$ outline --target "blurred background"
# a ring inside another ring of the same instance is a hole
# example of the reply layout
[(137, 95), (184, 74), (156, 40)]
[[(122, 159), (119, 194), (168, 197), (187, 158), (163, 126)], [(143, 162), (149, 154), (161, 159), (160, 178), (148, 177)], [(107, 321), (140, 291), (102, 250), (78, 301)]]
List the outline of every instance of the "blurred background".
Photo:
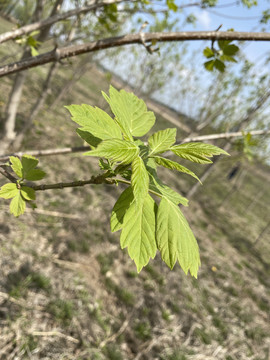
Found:
[[(114, 360), (131, 359), (185, 360), (190, 359), (217, 360), (268, 360), (270, 355), (269, 323), (270, 235), (269, 108), (270, 99), (269, 78), (270, 44), (266, 42), (234, 42), (239, 48), (234, 61), (221, 56), (219, 44), (210, 41), (152, 43), (152, 55), (141, 44), (90, 53), (47, 64), (0, 78), (0, 163), (7, 161), (7, 155), (17, 151), (48, 150), (85, 145), (76, 133), (76, 127), (64, 106), (85, 103), (110, 111), (100, 91), (108, 92), (109, 86), (132, 91), (144, 100), (156, 116), (156, 122), (150, 133), (170, 127), (177, 127), (177, 142), (189, 137), (240, 131), (240, 136), (207, 141), (227, 150), (232, 156), (215, 158), (212, 165), (182, 163), (196, 173), (203, 182), (203, 186), (187, 175), (164, 170), (159, 174), (163, 181), (190, 200), (190, 206), (183, 210), (199, 243), (202, 265), (197, 279), (185, 275), (177, 264), (172, 272), (158, 256), (138, 274), (126, 251), (119, 249), (119, 234), (110, 232), (110, 216), (113, 205), (125, 186), (91, 185), (85, 187), (38, 192), (36, 210), (29, 209), (18, 219), (9, 214), (9, 201), (0, 199), (0, 359), (75, 359), (79, 360), (106, 359)], [(76, 14), (37, 30), (2, 43), (0, 47), (0, 70), (8, 64), (59, 48), (86, 43), (109, 37), (132, 33), (147, 32), (217, 30), (222, 24), (221, 30), (269, 32), (270, 2), (266, 0), (132, 1), (115, 2), (108, 5), (77, 0), (0, 0), (0, 35), (19, 28), (76, 9)], [(53, 154), (49, 156), (38, 156), (41, 168), (48, 174), (42, 183), (53, 183), (88, 179), (99, 172), (98, 159), (84, 157), (80, 151), (67, 154)], [(204, 49), (211, 48), (225, 66), (206, 70)], [(0, 186), (8, 181), (1, 174)], [(97, 4), (95, 9), (79, 10)], [(251, 135), (254, 130), (261, 131), (260, 135)]]

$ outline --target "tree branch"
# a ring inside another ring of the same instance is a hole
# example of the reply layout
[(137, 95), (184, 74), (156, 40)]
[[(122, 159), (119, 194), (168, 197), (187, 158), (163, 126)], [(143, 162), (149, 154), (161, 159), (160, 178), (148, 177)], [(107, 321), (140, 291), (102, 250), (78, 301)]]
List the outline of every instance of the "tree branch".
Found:
[[(36, 156), (45, 156), (58, 155), (72, 153), (81, 152), (91, 150), (90, 146), (82, 146), (80, 147), (71, 147), (51, 149), (41, 150), (27, 150), (23, 152), (17, 152), (10, 154), (1, 155), (0, 158), (1, 161), (7, 161), (10, 156), (14, 156), (21, 157), (25, 154)], [(221, 139), (223, 138), (228, 139), (236, 137), (242, 137), (244, 133), (240, 132), (226, 132), (228, 133), (214, 134), (206, 135), (194, 137), (188, 137), (184, 139), (179, 143), (193, 142), (198, 141), (203, 141)], [(249, 132), (252, 136), (265, 135), (269, 134), (270, 130), (254, 130)]]
[(64, 20), (70, 17), (75, 16), (80, 14), (84, 14), (91, 11), (104, 6), (116, 3), (120, 3), (126, 1), (131, 1), (129, 0), (106, 0), (102, 2), (96, 4), (96, 0), (92, 0), (90, 5), (84, 7), (78, 8), (53, 16), (47, 18), (47, 19), (30, 24), (22, 27), (15, 30), (0, 34), (0, 43), (3, 43), (9, 40), (16, 39), (16, 38), (30, 33), (34, 31), (39, 30), (45, 27), (50, 26), (57, 22)]
[[(142, 44), (141, 39), (141, 33), (131, 34), (115, 37), (103, 39), (88, 43), (79, 45), (70, 46), (51, 51), (43, 54), (0, 67), (0, 77), (21, 71), (27, 69), (55, 61), (59, 61), (63, 59), (68, 58), (82, 54), (111, 48), (133, 44)], [(237, 40), (260, 41), (270, 41), (270, 33), (235, 32), (230, 32), (203, 31), (199, 32), (188, 32), (148, 33), (144, 33), (144, 39), (146, 43), (154, 41), (159, 42), (184, 41), (189, 40)]]
[[(188, 137), (184, 139), (181, 143), (191, 142), (200, 141), (212, 140), (221, 139), (228, 139), (236, 137), (241, 137), (243, 136), (243, 132), (226, 132), (228, 133), (214, 134), (206, 135), (194, 137)], [(270, 130), (256, 130), (252, 131), (249, 131), (249, 132), (252, 136), (257, 135), (263, 135), (270, 134)]]

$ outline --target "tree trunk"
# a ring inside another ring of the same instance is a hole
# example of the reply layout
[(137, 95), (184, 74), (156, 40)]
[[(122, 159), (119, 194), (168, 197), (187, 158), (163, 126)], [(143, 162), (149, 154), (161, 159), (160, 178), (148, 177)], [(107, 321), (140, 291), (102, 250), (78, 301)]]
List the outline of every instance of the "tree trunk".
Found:
[[(0, 153), (4, 153), (10, 144), (16, 137), (15, 129), (16, 121), (16, 116), (21, 97), (22, 92), (25, 80), (27, 75), (27, 71), (25, 71), (16, 75), (11, 93), (9, 99), (6, 111), (6, 117), (4, 129), (4, 136), (1, 142)], [(35, 11), (31, 20), (35, 22), (41, 19), (44, 4), (44, 0), (38, 0)], [(49, 34), (50, 26), (43, 28), (37, 40), (41, 42), (45, 41)], [(51, 12), (50, 16), (55, 15), (61, 6), (64, 0), (57, 0)], [(22, 59), (24, 59), (31, 56), (30, 51), (26, 49), (23, 54)]]
[(58, 65), (56, 62), (51, 65), (47, 77), (43, 85), (42, 91), (35, 104), (32, 109), (31, 113), (26, 123), (23, 128), (13, 141), (12, 146), (14, 150), (15, 151), (20, 148), (24, 135), (30, 128), (32, 125), (32, 123), (35, 118), (44, 104), (48, 94), (50, 90), (51, 81), (57, 69)]

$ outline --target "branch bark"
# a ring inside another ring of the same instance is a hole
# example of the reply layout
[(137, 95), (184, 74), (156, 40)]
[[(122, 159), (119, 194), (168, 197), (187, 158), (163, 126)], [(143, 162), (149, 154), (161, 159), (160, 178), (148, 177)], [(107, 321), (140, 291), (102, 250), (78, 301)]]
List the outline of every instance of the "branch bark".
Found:
[(15, 30), (4, 33), (0, 35), (0, 43), (3, 43), (9, 40), (15, 39), (19, 37), (52, 25), (57, 22), (64, 20), (70, 17), (75, 16), (86, 13), (101, 7), (112, 4), (126, 1), (128, 0), (109, 0), (98, 3), (94, 0), (95, 1), (91, 1), (90, 5), (83, 7), (74, 9), (57, 15), (51, 16), (44, 20), (33, 23), (22, 27)]
[[(33, 57), (0, 67), (0, 77), (4, 76), (54, 61), (57, 61), (86, 53), (133, 44), (142, 44), (141, 32), (136, 34), (131, 34), (115, 37), (103, 39), (80, 45), (69, 46), (55, 50)], [(189, 40), (236, 40), (259, 41), (270, 41), (270, 33), (233, 32), (200, 31), (202, 32), (188, 32), (148, 33), (144, 33), (144, 43), (151, 43), (152, 41), (159, 42), (184, 41)]]

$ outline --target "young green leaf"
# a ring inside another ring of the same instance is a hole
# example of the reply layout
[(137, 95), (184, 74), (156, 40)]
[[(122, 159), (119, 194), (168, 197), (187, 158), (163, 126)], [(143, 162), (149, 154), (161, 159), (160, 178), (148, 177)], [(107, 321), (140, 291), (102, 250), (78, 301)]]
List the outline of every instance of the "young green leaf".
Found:
[(15, 173), (19, 178), (22, 178), (23, 177), (22, 164), (19, 158), (12, 156), (10, 156), (11, 167)]
[(154, 154), (156, 154), (164, 152), (170, 149), (171, 146), (175, 143), (176, 139), (176, 128), (167, 128), (169, 129), (159, 131), (150, 136), (148, 140), (149, 145), (152, 151), (149, 155)]
[(223, 50), (222, 48), (224, 54), (229, 56), (233, 56), (239, 51), (239, 47), (233, 44), (232, 45), (228, 45), (224, 47), (223, 46)]
[(134, 201), (125, 213), (123, 228), (120, 239), (121, 249), (128, 247), (128, 251), (129, 255), (135, 262), (138, 272), (140, 272), (143, 266), (148, 264), (150, 257), (154, 258), (156, 254), (155, 225), (155, 220), (156, 204), (149, 194), (145, 198), (143, 203), (138, 207), (137, 203)]
[(26, 186), (22, 186), (20, 192), (21, 190), (21, 193), (22, 197), (26, 200), (35, 200), (36, 196), (35, 198), (35, 193), (34, 189), (31, 188)]
[(190, 170), (187, 168), (173, 161), (162, 157), (156, 156), (154, 158), (157, 164), (169, 169), (173, 170), (177, 170), (181, 172), (185, 173), (193, 177), (199, 181), (201, 183), (200, 179)]
[(129, 132), (132, 136), (140, 137), (144, 135), (151, 129), (155, 122), (155, 116), (153, 112), (147, 110), (146, 104), (140, 99), (132, 93), (127, 92), (124, 90), (118, 91), (111, 86), (109, 91), (110, 97), (103, 93), (104, 98), (108, 102), (110, 106), (112, 111), (116, 117), (118, 121), (123, 127), (126, 131), (127, 128)]
[(139, 204), (143, 202), (148, 193), (149, 185), (149, 176), (143, 161), (141, 157), (139, 156), (133, 160), (132, 165), (132, 171), (131, 182), (135, 201)]
[(122, 139), (121, 129), (115, 121), (105, 112), (99, 108), (90, 106), (90, 105), (83, 104), (81, 105), (74, 105), (66, 106), (72, 116), (72, 120), (83, 127), (79, 130), (87, 131), (94, 137), (102, 140), (114, 138)]
[(109, 139), (101, 142), (96, 149), (85, 153), (84, 155), (99, 157), (102, 157), (110, 159), (114, 161), (119, 161), (125, 164), (129, 164), (137, 157), (139, 153), (139, 149), (134, 142), (124, 140), (116, 139)]
[(77, 134), (93, 148), (97, 147), (98, 145), (102, 140), (102, 139), (96, 137), (87, 130), (86, 130), (83, 128), (80, 128), (76, 129)]
[(214, 54), (213, 50), (208, 47), (206, 47), (203, 52), (203, 53), (206, 58), (210, 58), (214, 57), (215, 54)]
[(149, 174), (150, 181), (149, 185), (149, 189), (156, 192), (157, 193), (171, 201), (177, 205), (180, 203), (184, 206), (188, 206), (188, 199), (182, 196), (171, 188), (166, 185), (162, 183), (162, 181), (158, 178), (156, 170), (156, 164), (153, 158), (148, 158), (146, 162), (146, 167)]
[(37, 166), (39, 161), (37, 159), (30, 155), (23, 155), (22, 160), (21, 160), (23, 171), (22, 169), (24, 179), (27, 174), (27, 173), (33, 169)]
[(221, 72), (224, 72), (225, 70), (225, 65), (221, 60), (217, 59), (215, 59), (214, 63), (214, 67)]
[(212, 163), (212, 161), (207, 157), (212, 157), (213, 155), (217, 155), (221, 154), (230, 155), (225, 151), (216, 146), (209, 144), (197, 142), (193, 142), (191, 143), (186, 143), (178, 145), (174, 145), (169, 149), (178, 156), (180, 157), (196, 163), (202, 163), (200, 164), (208, 163)]
[(25, 179), (31, 181), (35, 181), (43, 179), (46, 175), (46, 174), (43, 170), (39, 169), (33, 169), (31, 170), (25, 175), (24, 176)]
[(167, 198), (162, 198), (158, 208), (157, 217), (156, 234), (157, 242), (157, 246), (161, 254), (163, 260), (172, 270), (177, 260), (186, 274), (187, 274), (189, 270), (191, 275), (197, 278), (197, 274), (200, 264), (199, 249), (195, 238), (184, 216), (178, 206), (171, 202)]
[(213, 71), (214, 67), (215, 60), (210, 60), (204, 63), (204, 65), (205, 69), (209, 71)]
[(0, 197), (5, 199), (9, 199), (15, 197), (16, 195), (19, 191), (16, 184), (14, 183), (8, 183), (4, 185), (3, 185), (0, 190)]
[(25, 210), (26, 204), (25, 206), (25, 202), (20, 193), (20, 191), (18, 191), (14, 198), (11, 200), (10, 207), (10, 213), (17, 217), (23, 214)]
[(132, 189), (133, 188), (129, 187), (125, 189), (116, 202), (113, 208), (111, 217), (110, 221), (111, 229), (112, 232), (115, 232), (121, 229), (122, 229), (125, 215), (127, 210), (132, 202), (134, 198)]

